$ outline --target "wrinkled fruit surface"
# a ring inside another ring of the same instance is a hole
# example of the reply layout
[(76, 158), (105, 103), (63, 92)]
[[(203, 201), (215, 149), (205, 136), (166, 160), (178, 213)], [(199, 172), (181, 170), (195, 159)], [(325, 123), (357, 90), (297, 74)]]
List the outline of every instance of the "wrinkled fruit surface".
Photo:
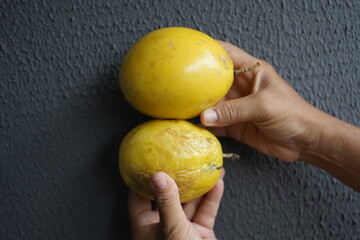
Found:
[(133, 190), (146, 198), (153, 199), (149, 180), (151, 175), (156, 172), (161, 171), (165, 172), (171, 176), (177, 184), (179, 189), (180, 198), (182, 202), (190, 201), (202, 195), (210, 190), (216, 183), (219, 179), (223, 162), (221, 145), (216, 137), (208, 131), (186, 121), (180, 120), (152, 120), (139, 125), (129, 132), (120, 145), (119, 158), (119, 164), (121, 176), (127, 185)]
[(199, 31), (181, 27), (170, 27), (153, 31), (146, 35), (133, 45), (126, 55), (120, 69), (120, 85), (124, 96), (129, 103), (139, 111), (147, 115), (155, 118), (178, 119), (188, 119), (196, 116), (206, 109), (216, 104), (219, 100), (225, 96), (232, 84), (234, 71), (233, 66), (233, 62), (225, 50), (211, 37)]

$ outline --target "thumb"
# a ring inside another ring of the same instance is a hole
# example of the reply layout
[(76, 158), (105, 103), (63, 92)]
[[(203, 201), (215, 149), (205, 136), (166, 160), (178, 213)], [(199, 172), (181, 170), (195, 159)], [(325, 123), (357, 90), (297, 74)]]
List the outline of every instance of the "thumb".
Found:
[(157, 172), (150, 177), (150, 183), (153, 190), (154, 195), (157, 206), (160, 216), (160, 220), (165, 236), (169, 234), (175, 234), (177, 227), (184, 224), (179, 223), (185, 223), (187, 220), (186, 216), (182, 208), (179, 195), (177, 186), (174, 180), (169, 176), (163, 172)]
[(245, 97), (226, 101), (220, 102), (213, 107), (208, 109), (201, 113), (200, 119), (202, 124), (205, 126), (214, 127), (218, 127), (231, 125), (236, 123), (253, 121), (257, 118), (261, 111), (259, 111), (257, 98), (256, 97), (257, 94), (253, 94)]

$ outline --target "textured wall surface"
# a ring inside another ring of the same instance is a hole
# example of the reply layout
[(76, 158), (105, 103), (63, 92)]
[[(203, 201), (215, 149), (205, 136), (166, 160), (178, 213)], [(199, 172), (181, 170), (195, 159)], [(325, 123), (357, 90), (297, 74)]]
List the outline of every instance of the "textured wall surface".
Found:
[[(359, 97), (360, 91), (360, 4), (359, 0), (241, 1), (228, 0), (216, 1), (127, 1), (111, 0), (107, 1), (81, 0), (48, 1), (2, 0), (0, 4), (0, 189), (0, 239), (130, 239), (130, 232), (127, 211), (127, 190), (118, 173), (117, 160), (119, 142), (129, 130), (146, 119), (127, 104), (120, 93), (117, 78), (119, 66), (128, 48), (139, 38), (151, 30), (167, 26), (185, 26), (201, 30), (216, 38), (230, 41), (252, 54), (273, 64), (278, 71), (306, 100), (330, 114), (359, 127), (360, 113)], [(225, 151), (241, 153), (241, 161), (226, 161), (225, 193), (217, 221), (216, 232), (219, 239), (360, 239), (360, 195), (325, 172), (303, 163), (286, 163), (267, 157), (240, 143), (229, 139), (221, 139)]]

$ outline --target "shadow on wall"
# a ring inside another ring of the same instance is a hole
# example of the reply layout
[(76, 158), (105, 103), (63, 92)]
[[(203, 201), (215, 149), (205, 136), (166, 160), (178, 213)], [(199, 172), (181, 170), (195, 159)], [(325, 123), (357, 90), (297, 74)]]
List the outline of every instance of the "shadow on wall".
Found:
[(118, 153), (120, 144), (125, 135), (135, 126), (149, 119), (135, 110), (125, 100), (121, 93), (118, 76), (119, 71), (117, 66), (109, 66), (105, 71), (101, 72), (99, 77), (103, 82), (97, 87), (99, 91), (97, 105), (97, 115), (102, 116), (100, 119), (103, 125), (106, 138), (101, 144), (101, 150), (97, 157), (97, 171), (104, 188), (109, 190), (105, 193), (111, 195), (105, 199), (112, 199), (112, 208), (111, 230), (111, 239), (131, 239), (130, 228), (130, 220), (128, 214), (127, 202), (129, 190), (121, 178), (118, 165)]

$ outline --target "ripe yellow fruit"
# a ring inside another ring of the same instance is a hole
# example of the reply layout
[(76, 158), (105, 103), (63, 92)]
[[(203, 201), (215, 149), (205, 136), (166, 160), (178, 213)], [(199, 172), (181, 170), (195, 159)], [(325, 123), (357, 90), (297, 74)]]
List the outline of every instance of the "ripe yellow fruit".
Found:
[(121, 144), (119, 152), (119, 166), (121, 175), (125, 183), (133, 190), (146, 198), (153, 199), (149, 181), (152, 174), (159, 171), (165, 172), (171, 176), (177, 184), (181, 201), (184, 202), (190, 201), (202, 195), (210, 190), (216, 183), (220, 176), (223, 163), (222, 150), (221, 145), (216, 137), (210, 132), (184, 120), (153, 120), (144, 123), (136, 127), (126, 135)]
[(139, 111), (147, 115), (155, 118), (178, 119), (188, 119), (197, 116), (204, 110), (216, 104), (227, 93), (233, 82), (234, 70), (233, 63), (230, 57), (224, 49), (211, 37), (199, 31), (187, 28), (179, 27), (170, 27), (153, 31), (146, 35), (133, 45), (125, 57), (120, 70), (120, 83), (123, 94), (127, 101), (135, 108)]

